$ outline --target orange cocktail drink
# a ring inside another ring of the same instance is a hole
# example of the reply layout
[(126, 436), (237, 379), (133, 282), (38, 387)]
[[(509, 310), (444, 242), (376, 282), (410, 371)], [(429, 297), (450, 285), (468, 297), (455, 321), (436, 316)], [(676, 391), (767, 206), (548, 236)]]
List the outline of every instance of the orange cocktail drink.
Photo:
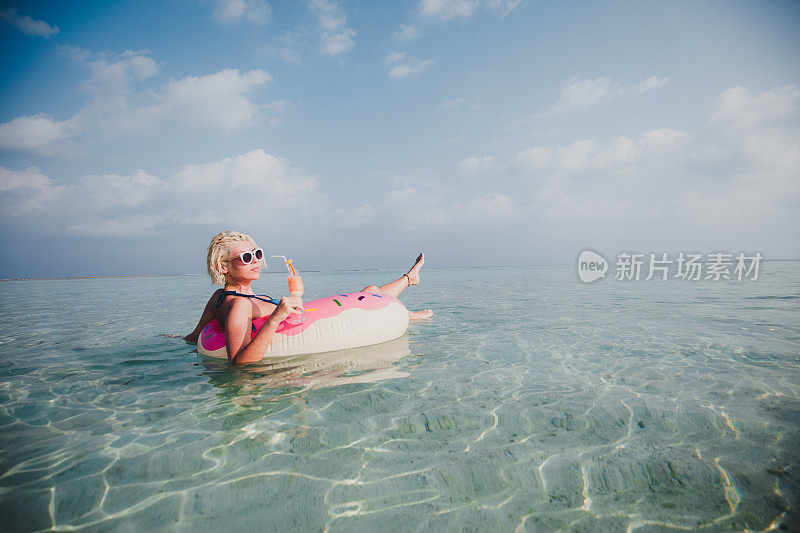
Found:
[(302, 297), (304, 290), (303, 284), (301, 276), (298, 275), (288, 276), (289, 293), (293, 296), (298, 297)]

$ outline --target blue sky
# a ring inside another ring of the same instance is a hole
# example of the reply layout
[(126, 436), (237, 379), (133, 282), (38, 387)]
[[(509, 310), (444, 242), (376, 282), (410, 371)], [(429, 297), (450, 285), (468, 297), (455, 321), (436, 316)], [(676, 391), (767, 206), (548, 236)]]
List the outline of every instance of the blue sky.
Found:
[(508, 0), (427, 0), (408, 2), (209, 0), (161, 2), (11, 2), (0, 7), (1, 80), (0, 125), (0, 277), (181, 273), (203, 272), (206, 244), (216, 232), (231, 228), (249, 233), (269, 252), (293, 256), (306, 269), (402, 267), (423, 249), (433, 266), (511, 265), (571, 263), (586, 246), (606, 252), (760, 252), (768, 258), (800, 258), (800, 61), (800, 5), (796, 2), (540, 2)]

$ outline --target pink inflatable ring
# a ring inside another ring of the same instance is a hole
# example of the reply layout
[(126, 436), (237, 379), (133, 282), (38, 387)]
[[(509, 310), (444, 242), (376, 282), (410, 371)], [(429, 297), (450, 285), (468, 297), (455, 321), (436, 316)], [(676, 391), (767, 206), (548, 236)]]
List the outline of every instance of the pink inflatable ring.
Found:
[[(406, 332), (409, 321), (409, 313), (403, 304), (392, 296), (367, 292), (346, 293), (304, 303), (304, 311), (301, 316), (302, 321), (298, 321), (297, 315), (291, 315), (279, 325), (264, 357), (276, 357), (342, 350), (386, 342), (402, 336)], [(225, 332), (222, 325), (215, 319), (206, 325), (199, 337), (197, 347), (199, 353), (212, 357), (227, 358)], [(266, 321), (265, 317), (252, 320), (251, 339)]]

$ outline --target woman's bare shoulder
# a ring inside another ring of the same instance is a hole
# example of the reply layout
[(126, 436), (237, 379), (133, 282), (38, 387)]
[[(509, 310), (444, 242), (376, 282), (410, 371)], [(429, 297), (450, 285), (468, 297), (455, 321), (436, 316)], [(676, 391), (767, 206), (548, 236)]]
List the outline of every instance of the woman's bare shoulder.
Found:
[(227, 302), (227, 313), (229, 317), (235, 315), (238, 317), (242, 317), (251, 318), (253, 309), (252, 303), (248, 299), (235, 297)]

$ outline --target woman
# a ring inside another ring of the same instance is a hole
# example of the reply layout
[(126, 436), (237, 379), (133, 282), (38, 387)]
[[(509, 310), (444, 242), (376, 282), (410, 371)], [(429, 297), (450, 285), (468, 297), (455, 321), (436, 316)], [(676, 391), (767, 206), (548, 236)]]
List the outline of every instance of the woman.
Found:
[[(264, 254), (251, 237), (240, 233), (229, 231), (220, 233), (213, 238), (208, 248), (207, 263), (208, 272), (214, 283), (224, 287), (213, 294), (206, 306), (195, 330), (183, 338), (188, 342), (196, 343), (199, 335), (208, 322), (215, 318), (224, 325), (227, 351), (231, 363), (245, 363), (261, 360), (275, 335), (276, 328), (290, 314), (303, 309), (302, 300), (298, 297), (283, 297), (276, 306), (269, 298), (254, 294), (250, 284), (259, 277)], [(368, 292), (384, 293), (396, 298), (406, 287), (420, 283), (419, 271), (424, 263), (424, 254), (420, 253), (414, 265), (407, 274), (384, 286), (369, 285), (362, 290)], [(250, 334), (252, 319), (268, 316), (266, 322), (252, 339)], [(411, 319), (431, 317), (433, 312), (429, 309), (409, 313)]]

